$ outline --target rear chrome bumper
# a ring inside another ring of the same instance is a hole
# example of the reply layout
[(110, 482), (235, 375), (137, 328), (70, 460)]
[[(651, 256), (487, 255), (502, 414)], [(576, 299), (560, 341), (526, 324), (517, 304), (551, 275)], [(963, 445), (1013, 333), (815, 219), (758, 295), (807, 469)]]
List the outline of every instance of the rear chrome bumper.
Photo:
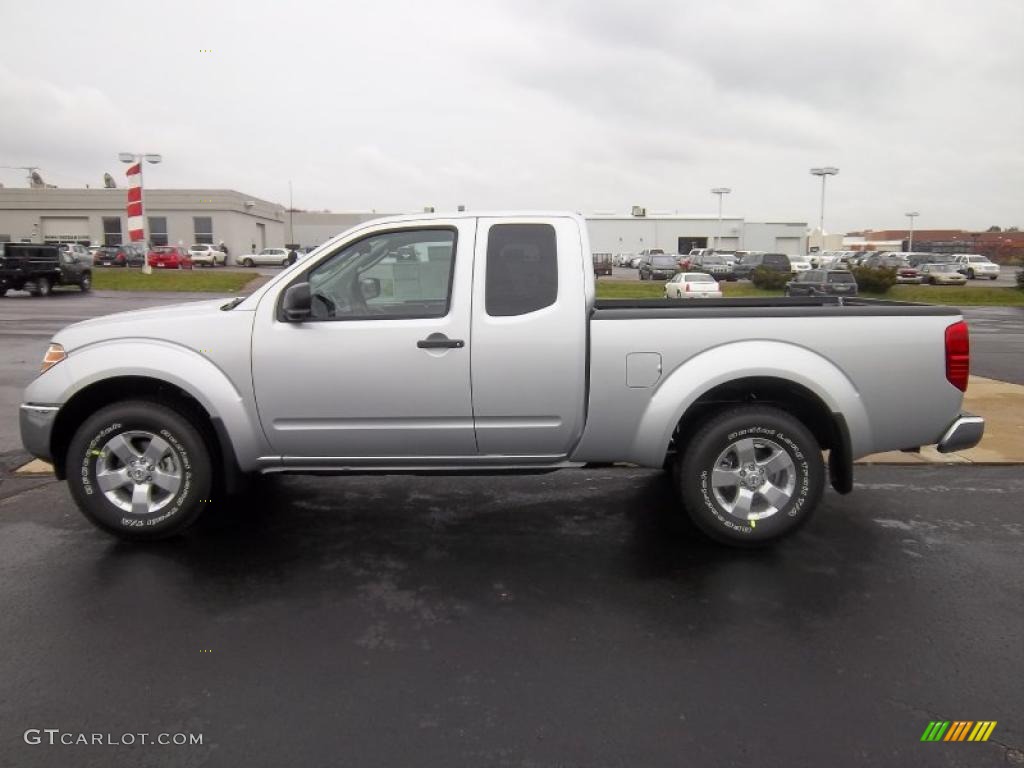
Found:
[(966, 449), (976, 446), (983, 438), (985, 423), (983, 418), (969, 414), (961, 414), (947, 429), (937, 445), (937, 450), (942, 453), (948, 453)]

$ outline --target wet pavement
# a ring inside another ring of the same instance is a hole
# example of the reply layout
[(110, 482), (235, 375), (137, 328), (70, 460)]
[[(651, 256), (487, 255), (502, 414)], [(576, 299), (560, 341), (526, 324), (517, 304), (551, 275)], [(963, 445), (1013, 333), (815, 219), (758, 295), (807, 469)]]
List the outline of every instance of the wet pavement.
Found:
[[(1024, 508), (1024, 478), (1017, 467), (859, 467), (855, 494), (842, 498), (829, 491), (816, 518), (794, 538), (767, 552), (738, 552), (707, 543), (681, 518), (663, 473), (617, 468), (502, 478), (272, 478), (247, 500), (211, 510), (185, 538), (149, 547), (120, 543), (91, 528), (72, 506), (64, 484), (46, 481), (0, 502), (0, 766), (629, 766), (999, 766), (1024, 764)], [(202, 733), (202, 746), (26, 745), (24, 731), (48, 728), (67, 733)], [(929, 720), (997, 720), (987, 743), (920, 743)]]

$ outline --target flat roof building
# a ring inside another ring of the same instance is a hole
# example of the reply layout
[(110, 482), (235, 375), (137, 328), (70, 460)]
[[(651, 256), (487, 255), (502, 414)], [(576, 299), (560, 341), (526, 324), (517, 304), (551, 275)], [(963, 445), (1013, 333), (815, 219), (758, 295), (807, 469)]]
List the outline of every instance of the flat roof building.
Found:
[[(144, 195), (148, 239), (151, 245), (180, 244), (187, 246), (198, 243), (225, 244), (229, 252), (229, 263), (237, 263), (237, 256), (267, 247), (282, 247), (285, 243), (286, 209), (282, 206), (232, 190), (166, 189), (146, 189)], [(29, 242), (78, 242), (102, 245), (123, 244), (127, 239), (126, 189), (20, 188), (0, 188), (0, 241)]]

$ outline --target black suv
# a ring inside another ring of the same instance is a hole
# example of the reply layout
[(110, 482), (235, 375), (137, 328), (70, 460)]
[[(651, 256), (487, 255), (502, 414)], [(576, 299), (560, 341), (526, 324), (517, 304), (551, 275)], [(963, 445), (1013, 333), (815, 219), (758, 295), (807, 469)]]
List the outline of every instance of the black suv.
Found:
[(842, 270), (812, 269), (801, 273), (787, 284), (785, 290), (785, 296), (808, 296), (831, 295), (856, 296), (858, 292), (858, 287), (854, 277), (850, 271)]
[(60, 285), (75, 285), (83, 292), (90, 291), (92, 284), (92, 265), (89, 259), (72, 251), (62, 251), (55, 245), (9, 243), (0, 243), (0, 296), (5, 295), (8, 290), (28, 290), (33, 296), (44, 296), (49, 294), (52, 287)]
[(788, 273), (793, 270), (787, 254), (777, 253), (754, 253), (745, 255), (733, 266), (733, 273), (737, 279), (749, 279), (756, 268), (761, 267), (771, 270)]

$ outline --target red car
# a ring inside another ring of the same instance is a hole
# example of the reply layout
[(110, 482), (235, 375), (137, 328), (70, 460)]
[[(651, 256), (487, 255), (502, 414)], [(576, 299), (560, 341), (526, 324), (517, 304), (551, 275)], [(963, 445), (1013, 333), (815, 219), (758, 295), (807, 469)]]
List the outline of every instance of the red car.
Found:
[(181, 246), (160, 246), (152, 248), (148, 255), (148, 262), (151, 268), (181, 269), (193, 269), (193, 264), (188, 250)]

